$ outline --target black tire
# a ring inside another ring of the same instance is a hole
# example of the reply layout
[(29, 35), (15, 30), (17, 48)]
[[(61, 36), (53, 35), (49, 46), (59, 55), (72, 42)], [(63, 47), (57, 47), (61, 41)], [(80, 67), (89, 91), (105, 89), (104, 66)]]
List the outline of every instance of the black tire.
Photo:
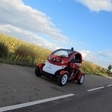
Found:
[(77, 79), (77, 84), (81, 85), (81, 83), (82, 85), (85, 79), (85, 75), (84, 73), (78, 81)]
[(41, 75), (40, 70), (38, 66), (36, 66), (35, 69), (35, 75), (37, 76), (41, 76), (42, 74)]
[(58, 84), (59, 86), (63, 86), (67, 83), (68, 79), (68, 74), (63, 74), (65, 75), (59, 75), (58, 80)]

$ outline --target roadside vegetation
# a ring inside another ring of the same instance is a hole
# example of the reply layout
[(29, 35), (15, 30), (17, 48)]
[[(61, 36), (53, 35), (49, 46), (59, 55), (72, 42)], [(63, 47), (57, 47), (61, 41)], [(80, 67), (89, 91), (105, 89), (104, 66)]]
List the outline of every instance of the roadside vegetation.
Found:
[[(17, 39), (13, 37), (2, 34), (0, 34), (0, 63), (3, 63), (12, 64), (26, 66), (30, 66), (34, 67), (38, 62), (45, 62), (46, 58), (48, 57), (51, 52), (50, 50), (46, 49), (36, 45), (25, 42), (21, 40)], [(112, 78), (112, 74), (111, 70), (112, 66), (110, 64), (109, 67), (107, 69), (86, 61), (83, 61), (82, 65), (81, 70), (87, 74), (93, 74), (98, 75), (111, 76)]]
[[(92, 74), (102, 76), (107, 76), (112, 77), (112, 74), (111, 69), (108, 68), (110, 67), (106, 68), (102, 68), (102, 67), (92, 63), (91, 62), (83, 61), (82, 64), (81, 69), (84, 73), (88, 74)], [(110, 66), (110, 65), (109, 64), (109, 66)]]
[(28, 43), (20, 40), (13, 37), (2, 34), (0, 34), (0, 62), (3, 63), (15, 64), (19, 65), (28, 66), (35, 66), (36, 63), (40, 62), (44, 62), (48, 56), (51, 52), (52, 51), (42, 48), (42, 47), (31, 44)]

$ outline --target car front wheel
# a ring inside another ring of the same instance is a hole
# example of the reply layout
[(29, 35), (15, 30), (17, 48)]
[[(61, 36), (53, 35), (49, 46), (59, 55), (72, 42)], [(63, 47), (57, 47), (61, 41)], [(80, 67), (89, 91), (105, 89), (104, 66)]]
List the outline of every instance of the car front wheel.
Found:
[(59, 75), (58, 80), (58, 85), (60, 86), (64, 86), (67, 82), (68, 78), (68, 74), (63, 74), (65, 75)]

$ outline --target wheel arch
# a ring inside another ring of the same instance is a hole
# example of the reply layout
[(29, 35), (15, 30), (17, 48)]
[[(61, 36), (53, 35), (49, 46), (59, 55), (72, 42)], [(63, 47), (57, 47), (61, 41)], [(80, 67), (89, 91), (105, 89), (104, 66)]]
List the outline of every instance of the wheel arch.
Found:
[(82, 72), (78, 72), (80, 73), (77, 75), (77, 80), (81, 80), (80, 79), (83, 74), (84, 76), (86, 75)]
[(41, 71), (42, 69), (45, 64), (43, 63), (39, 63), (35, 66), (38, 66)]

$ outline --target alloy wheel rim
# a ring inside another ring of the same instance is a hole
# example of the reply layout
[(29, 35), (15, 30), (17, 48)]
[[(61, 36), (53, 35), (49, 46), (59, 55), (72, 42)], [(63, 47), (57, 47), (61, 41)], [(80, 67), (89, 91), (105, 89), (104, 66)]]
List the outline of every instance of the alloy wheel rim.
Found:
[(83, 74), (80, 80), (80, 83), (83, 83), (84, 79), (84, 75)]
[(63, 86), (65, 84), (66, 84), (68, 77), (68, 75), (66, 74), (64, 75), (63, 76), (61, 81)]

